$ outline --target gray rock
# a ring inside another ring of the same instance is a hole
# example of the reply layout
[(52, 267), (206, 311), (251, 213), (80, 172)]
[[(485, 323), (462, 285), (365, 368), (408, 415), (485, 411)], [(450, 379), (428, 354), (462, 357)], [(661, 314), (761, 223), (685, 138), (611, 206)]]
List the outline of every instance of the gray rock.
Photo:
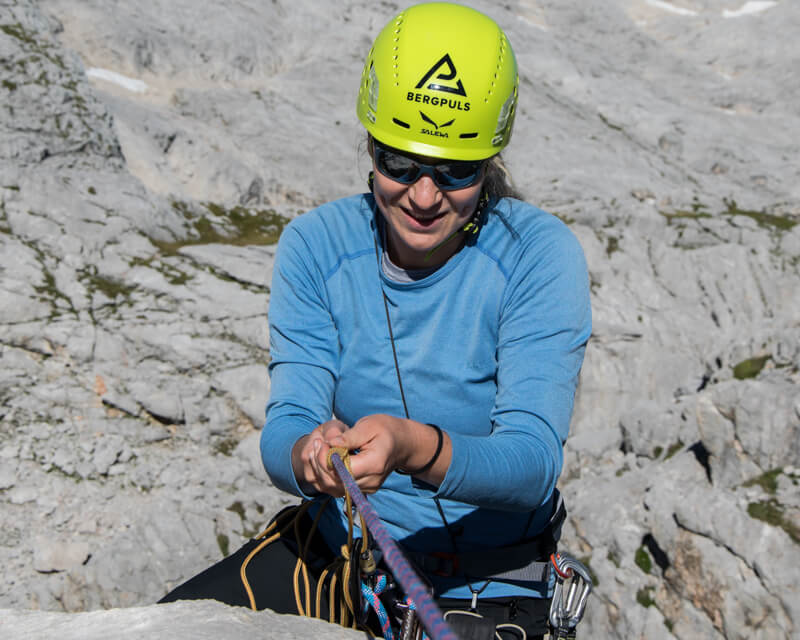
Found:
[(90, 555), (89, 545), (85, 542), (77, 541), (63, 541), (55, 540), (49, 537), (39, 536), (36, 541), (36, 551), (34, 555), (33, 568), (40, 573), (47, 573), (64, 571), (83, 564), (89, 559)]
[(217, 372), (213, 379), (215, 385), (230, 394), (245, 415), (251, 420), (253, 425), (260, 428), (265, 420), (265, 409), (269, 394), (269, 381), (266, 366), (253, 364)]
[(210, 244), (185, 247), (180, 250), (181, 255), (190, 257), (197, 262), (208, 266), (216, 271), (229, 277), (245, 285), (250, 284), (263, 291), (267, 291), (272, 278), (272, 265), (274, 261), (275, 248), (270, 246), (253, 246), (237, 247)]
[(12, 469), (6, 468), (0, 471), (0, 490), (6, 490), (11, 488), (15, 486), (16, 480), (15, 475)]
[(5, 637), (40, 639), (58, 637), (64, 640), (100, 640), (112, 636), (121, 640), (139, 640), (165, 638), (201, 640), (215, 640), (222, 637), (232, 640), (311, 637), (336, 639), (363, 638), (363, 633), (329, 624), (323, 621), (278, 614), (269, 611), (255, 612), (243, 608), (231, 607), (212, 601), (194, 601), (120, 609), (72, 614), (14, 610), (0, 610), (0, 629)]

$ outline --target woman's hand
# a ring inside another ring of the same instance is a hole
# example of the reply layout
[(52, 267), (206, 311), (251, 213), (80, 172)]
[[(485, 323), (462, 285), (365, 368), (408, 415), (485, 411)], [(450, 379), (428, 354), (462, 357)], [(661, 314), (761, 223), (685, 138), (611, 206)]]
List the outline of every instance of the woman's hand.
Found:
[(303, 492), (307, 494), (323, 493), (335, 496), (344, 496), (344, 488), (338, 476), (334, 470), (328, 468), (327, 458), (330, 447), (329, 441), (348, 431), (348, 427), (340, 421), (334, 419), (320, 425), (309, 434), (299, 439), (295, 444), (292, 451), (292, 465), (295, 476)]
[(383, 483), (385, 479), (392, 471), (403, 463), (407, 454), (408, 424), (409, 420), (382, 414), (374, 414), (361, 419), (345, 432), (334, 434), (327, 441), (328, 446), (345, 447), (352, 452), (357, 450), (357, 454), (350, 456), (351, 473), (362, 491), (373, 494)]
[[(332, 437), (325, 439), (328, 446), (344, 447), (358, 453), (350, 456), (351, 472), (359, 487), (364, 493), (373, 493), (378, 490), (390, 473), (398, 468), (421, 468), (435, 455), (438, 443), (438, 433), (428, 425), (411, 420), (383, 414), (373, 414), (362, 418), (351, 428), (339, 433), (330, 432)], [(449, 466), (451, 451), (449, 438), (445, 434), (444, 444), (435, 465), (419, 478), (436, 485), (440, 484)]]

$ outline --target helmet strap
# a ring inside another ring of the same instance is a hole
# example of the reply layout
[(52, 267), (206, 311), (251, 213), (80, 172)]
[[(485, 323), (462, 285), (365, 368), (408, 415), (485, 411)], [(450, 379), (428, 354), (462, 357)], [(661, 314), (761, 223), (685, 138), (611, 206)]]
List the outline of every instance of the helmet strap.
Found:
[(481, 218), (489, 203), (489, 196), (485, 188), (481, 193), (480, 197), (475, 210), (469, 221), (460, 231), (467, 233), (477, 234)]
[(447, 244), (457, 235), (462, 233), (465, 234), (470, 233), (474, 235), (478, 233), (483, 215), (489, 203), (489, 196), (485, 189), (481, 193), (474, 212), (470, 219), (462, 228), (458, 229), (452, 233), (440, 243), (431, 249), (426, 255), (426, 261), (430, 259), (437, 250)]

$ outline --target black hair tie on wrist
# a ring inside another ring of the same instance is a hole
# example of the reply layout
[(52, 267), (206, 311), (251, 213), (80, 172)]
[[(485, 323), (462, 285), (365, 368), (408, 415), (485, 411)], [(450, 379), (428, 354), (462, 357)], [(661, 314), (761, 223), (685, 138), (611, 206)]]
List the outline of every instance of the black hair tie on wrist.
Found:
[(436, 430), (438, 440), (435, 452), (431, 459), (421, 468), (413, 470), (404, 470), (400, 468), (394, 469), (398, 474), (405, 475), (418, 475), (427, 471), (435, 464), (442, 450), (444, 439), (442, 430), (437, 425), (431, 424), (426, 425), (429, 426)]

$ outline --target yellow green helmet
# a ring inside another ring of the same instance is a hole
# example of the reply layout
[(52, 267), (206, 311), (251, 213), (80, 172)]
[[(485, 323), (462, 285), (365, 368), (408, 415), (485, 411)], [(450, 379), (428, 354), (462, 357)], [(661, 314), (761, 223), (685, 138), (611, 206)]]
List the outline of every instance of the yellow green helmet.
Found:
[(357, 106), (358, 117), (370, 134), (386, 145), (415, 154), (454, 160), (478, 160), (492, 157), (509, 143), (517, 101), (518, 79), (515, 57), (507, 37), (495, 22), (480, 12), (464, 6), (442, 2), (415, 5), (397, 15), (378, 35), (367, 57), (361, 80)]

